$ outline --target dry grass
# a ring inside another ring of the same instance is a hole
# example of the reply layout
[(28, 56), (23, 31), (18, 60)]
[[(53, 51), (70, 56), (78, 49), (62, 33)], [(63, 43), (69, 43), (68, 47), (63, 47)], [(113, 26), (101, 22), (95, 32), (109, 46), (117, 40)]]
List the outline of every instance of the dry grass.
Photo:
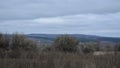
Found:
[(120, 57), (119, 59), (120, 55), (115, 55), (117, 56), (111, 55), (98, 56), (88, 55), (82, 55), (69, 53), (51, 52), (47, 53), (49, 52), (46, 52), (42, 53), (36, 56), (32, 59), (6, 59), (8, 58), (4, 59), (0, 59), (0, 68), (120, 68)]

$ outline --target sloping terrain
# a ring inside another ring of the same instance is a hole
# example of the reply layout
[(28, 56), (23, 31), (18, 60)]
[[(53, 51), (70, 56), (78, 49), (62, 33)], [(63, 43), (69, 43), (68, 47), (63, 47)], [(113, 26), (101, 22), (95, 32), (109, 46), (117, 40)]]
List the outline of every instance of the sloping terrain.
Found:
[[(119, 42), (120, 42), (120, 38), (112, 37), (104, 37), (91, 35), (75, 34), (68, 34), (77, 38), (82, 42), (86, 42), (93, 41), (91, 42), (97, 41), (95, 42), (99, 41), (103, 42), (102, 41), (112, 42), (116, 42), (114, 43)], [(63, 34), (27, 34), (29, 35), (25, 35), (30, 38), (31, 38), (42, 41), (50, 41), (48, 42), (52, 41), (51, 42), (57, 37)]]

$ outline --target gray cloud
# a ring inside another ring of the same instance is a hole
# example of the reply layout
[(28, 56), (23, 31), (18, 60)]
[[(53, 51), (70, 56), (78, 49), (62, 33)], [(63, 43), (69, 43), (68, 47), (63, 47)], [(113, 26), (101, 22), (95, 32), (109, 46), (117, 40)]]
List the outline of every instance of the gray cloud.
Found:
[(18, 31), (18, 32), (27, 33), (51, 33), (49, 34), (56, 33), (62, 33), (69, 34), (67, 33), (83, 34), (87, 34), (107, 36), (119, 36), (120, 38), (120, 30), (119, 32), (120, 26), (119, 28), (120, 24), (120, 12), (116, 13), (106, 14), (87, 14), (71, 15), (66, 16), (52, 17), (46, 17), (34, 19), (28, 20), (8, 20), (1, 22), (0, 27), (0, 31), (3, 32), (7, 32), (12, 33)]
[(98, 35), (107, 36), (118, 36), (120, 37), (120, 15), (120, 0), (0, 0), (0, 32), (6, 32), (11, 33), (15, 32), (28, 33), (74, 33)]
[(11, 20), (22, 19), (20, 20), (25, 19), (33, 19), (43, 17), (47, 17), (64, 16), (68, 15), (83, 14), (88, 14), (93, 13), (100, 14), (113, 13), (120, 12), (120, 1), (118, 0), (0, 0), (0, 20)]

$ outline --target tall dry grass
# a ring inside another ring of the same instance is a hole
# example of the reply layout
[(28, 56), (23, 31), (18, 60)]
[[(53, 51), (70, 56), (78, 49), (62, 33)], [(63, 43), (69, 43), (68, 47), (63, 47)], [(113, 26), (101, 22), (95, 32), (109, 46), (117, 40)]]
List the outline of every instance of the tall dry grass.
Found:
[(34, 58), (30, 59), (26, 58), (25, 60), (25, 58), (13, 59), (0, 59), (0, 68), (120, 68), (120, 55), (104, 55), (100, 56), (88, 55), (84, 55), (69, 53), (53, 52), (42, 52), (44, 53), (40, 53), (39, 55), (34, 56)]

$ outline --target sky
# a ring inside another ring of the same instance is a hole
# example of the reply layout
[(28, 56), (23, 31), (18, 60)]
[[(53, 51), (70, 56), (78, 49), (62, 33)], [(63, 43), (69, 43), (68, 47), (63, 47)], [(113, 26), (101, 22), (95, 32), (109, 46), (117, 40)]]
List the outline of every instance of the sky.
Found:
[(34, 33), (54, 34), (80, 34), (95, 35), (113, 37), (120, 37), (120, 0), (0, 0), (0, 32), (5, 33), (12, 33), (16, 32), (28, 34)]

